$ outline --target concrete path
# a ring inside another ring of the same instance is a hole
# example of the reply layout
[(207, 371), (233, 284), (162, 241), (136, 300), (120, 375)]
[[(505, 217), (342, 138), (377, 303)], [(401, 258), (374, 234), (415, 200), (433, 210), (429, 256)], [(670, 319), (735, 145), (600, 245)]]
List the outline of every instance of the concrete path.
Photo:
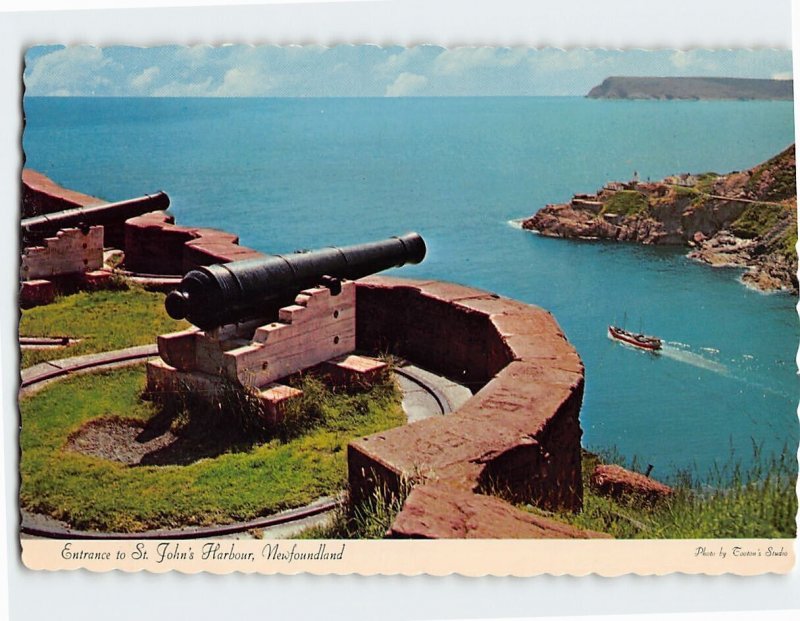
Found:
[(408, 364), (396, 369), (396, 376), (403, 395), (402, 406), (406, 414), (408, 422), (412, 423), (432, 416), (448, 414), (456, 410), (473, 395), (471, 391), (467, 388), (416, 366)]
[(73, 357), (45, 362), (23, 369), (21, 373), (20, 396), (32, 393), (37, 391), (52, 381), (71, 374), (94, 371), (98, 368), (111, 368), (133, 364), (158, 355), (157, 345), (153, 344), (112, 351)]

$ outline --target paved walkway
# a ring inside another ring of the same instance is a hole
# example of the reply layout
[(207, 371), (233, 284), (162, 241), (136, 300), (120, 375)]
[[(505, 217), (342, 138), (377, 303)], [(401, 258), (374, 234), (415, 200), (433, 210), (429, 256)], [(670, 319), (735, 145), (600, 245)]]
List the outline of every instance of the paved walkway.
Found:
[(112, 351), (73, 357), (45, 362), (23, 369), (21, 373), (20, 395), (29, 394), (38, 390), (53, 380), (76, 373), (93, 371), (99, 367), (106, 368), (122, 366), (136, 363), (148, 358), (158, 355), (157, 345), (151, 344)]
[(454, 382), (413, 365), (405, 365), (396, 370), (396, 376), (403, 395), (402, 406), (406, 414), (408, 422), (412, 423), (432, 416), (448, 414), (456, 410), (472, 396), (471, 390)]

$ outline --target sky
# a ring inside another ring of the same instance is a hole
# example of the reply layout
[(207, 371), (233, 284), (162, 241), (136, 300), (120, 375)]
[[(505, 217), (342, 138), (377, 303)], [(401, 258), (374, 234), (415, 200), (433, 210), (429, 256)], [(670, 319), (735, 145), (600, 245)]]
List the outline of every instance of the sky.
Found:
[(385, 97), (414, 96), (548, 96), (583, 95), (608, 76), (706, 76), (790, 79), (791, 75), (791, 52), (787, 50), (630, 50), (466, 47), (446, 48), (436, 46), (380, 47), (371, 45), (307, 46), (177, 46), (149, 47), (37, 46), (26, 51), (24, 77), (27, 96), (253, 97), (321, 97), (330, 96)]

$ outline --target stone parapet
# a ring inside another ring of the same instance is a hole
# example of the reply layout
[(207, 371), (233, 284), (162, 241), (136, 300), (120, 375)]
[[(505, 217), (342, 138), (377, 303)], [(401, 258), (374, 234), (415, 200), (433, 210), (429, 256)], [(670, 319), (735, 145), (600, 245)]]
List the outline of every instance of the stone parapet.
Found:
[(230, 233), (209, 228), (180, 226), (175, 224), (174, 217), (164, 212), (154, 212), (128, 219), (125, 224), (125, 267), (130, 271), (147, 274), (164, 275), (181, 275), (192, 269), (200, 266), (262, 256), (262, 253), (240, 245), (238, 236)]
[(415, 486), (403, 505), (403, 510), (392, 525), (388, 533), (389, 538), (414, 538), (437, 539), (448, 538), (471, 539), (509, 539), (513, 538), (566, 539), (609, 538), (607, 534), (584, 530), (526, 511), (521, 511), (497, 497), (465, 491), (439, 482)]
[[(427, 483), (437, 482), (464, 493), (485, 495), (494, 493), (546, 509), (580, 510), (582, 494), (579, 412), (584, 388), (584, 366), (551, 315), (542, 309), (471, 288), (441, 282), (374, 277), (357, 282), (357, 348), (364, 350), (390, 351), (473, 388), (476, 394), (459, 410), (444, 417), (431, 418), (354, 441), (348, 447), (349, 483), (356, 503), (380, 490), (398, 493), (408, 481)], [(401, 521), (409, 517), (404, 507), (397, 519)], [(535, 536), (523, 527), (518, 536)], [(484, 516), (491, 525), (491, 510)], [(508, 504), (509, 512), (519, 511)], [(428, 535), (441, 536), (439, 530)]]
[(100, 205), (107, 202), (99, 198), (64, 188), (53, 181), (43, 174), (31, 169), (25, 168), (22, 172), (22, 217), (26, 218), (51, 213), (68, 209)]

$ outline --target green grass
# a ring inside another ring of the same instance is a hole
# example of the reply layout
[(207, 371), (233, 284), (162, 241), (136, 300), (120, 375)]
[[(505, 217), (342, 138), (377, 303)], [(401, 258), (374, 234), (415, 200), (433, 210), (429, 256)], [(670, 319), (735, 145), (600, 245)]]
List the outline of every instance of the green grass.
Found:
[(759, 460), (758, 464), (746, 471), (734, 465), (712, 472), (703, 484), (687, 473), (678, 473), (671, 482), (676, 492), (674, 497), (651, 506), (634, 498), (615, 500), (596, 494), (588, 484), (588, 477), (599, 460), (595, 455), (585, 454), (583, 466), (585, 483), (583, 511), (576, 514), (565, 513), (551, 516), (581, 528), (608, 533), (617, 538), (651, 538), (655, 539), (682, 538), (792, 538), (796, 536), (795, 517), (797, 510), (797, 499), (795, 491), (796, 467), (794, 456), (784, 456), (771, 460)]
[(719, 175), (713, 172), (708, 172), (697, 175), (697, 181), (695, 188), (700, 192), (707, 194), (711, 194), (713, 189), (714, 183), (718, 179)]
[(375, 489), (372, 495), (359, 504), (355, 506), (348, 500), (337, 508), (328, 522), (320, 526), (313, 526), (295, 535), (297, 539), (382, 539), (395, 520), (413, 486), (411, 480), (402, 480), (399, 494), (392, 493), (385, 489), (379, 488)]
[(621, 190), (615, 192), (605, 200), (600, 213), (613, 213), (622, 216), (636, 215), (645, 212), (648, 207), (648, 202), (647, 198), (643, 193), (632, 190)]
[(731, 232), (736, 236), (749, 239), (763, 235), (775, 227), (785, 215), (787, 211), (787, 207), (781, 205), (762, 203), (754, 203), (747, 206), (740, 216), (730, 226)]
[(27, 349), (22, 351), (21, 366), (25, 368), (43, 361), (154, 343), (157, 335), (186, 328), (189, 324), (184, 321), (175, 321), (168, 316), (164, 308), (164, 295), (135, 288), (120, 291), (83, 292), (59, 298), (52, 304), (21, 311), (19, 334), (26, 336), (71, 336), (82, 340), (65, 348)]
[(21, 400), (21, 507), (66, 521), (76, 528), (134, 532), (148, 529), (224, 523), (250, 519), (306, 504), (322, 496), (339, 493), (346, 483), (346, 446), (350, 439), (402, 424), (405, 420), (393, 382), (359, 395), (327, 393), (319, 402), (320, 418), (304, 434), (285, 441), (277, 438), (266, 442), (220, 441), (210, 436), (198, 439), (198, 454), (208, 456), (191, 462), (179, 458), (165, 465), (131, 466), (66, 450), (67, 439), (88, 421), (116, 416), (150, 421), (157, 413), (157, 405), (139, 399), (145, 383), (143, 366), (75, 377), (57, 383)]
[(700, 194), (699, 190), (694, 187), (690, 187), (678, 185), (671, 185), (672, 189), (677, 196), (686, 196), (695, 197)]
[(796, 222), (793, 220), (782, 238), (781, 251), (785, 258), (789, 260), (793, 259), (796, 255), (796, 247), (798, 240), (798, 231)]

